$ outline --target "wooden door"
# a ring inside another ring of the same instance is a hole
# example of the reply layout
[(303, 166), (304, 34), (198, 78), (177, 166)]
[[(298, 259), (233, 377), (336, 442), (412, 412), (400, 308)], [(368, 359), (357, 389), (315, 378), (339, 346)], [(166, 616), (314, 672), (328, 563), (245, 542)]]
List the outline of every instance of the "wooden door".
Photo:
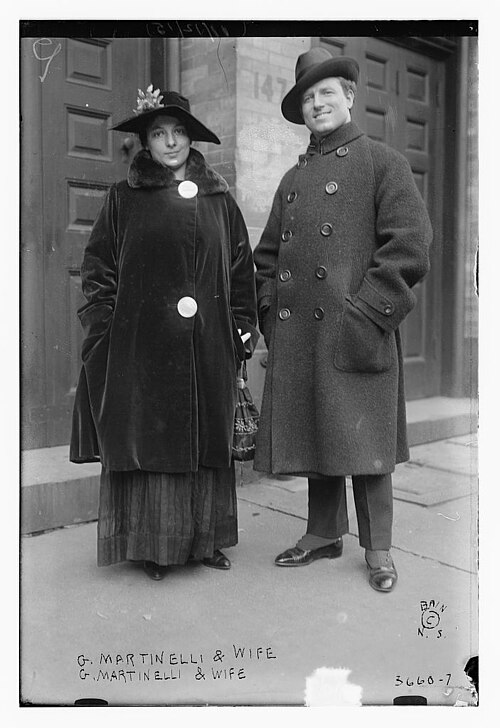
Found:
[[(79, 272), (83, 251), (95, 218), (110, 184), (124, 177), (130, 157), (139, 142), (109, 130), (111, 126), (132, 113), (138, 89), (148, 83), (145, 40), (141, 39), (53, 38), (49, 39), (23, 39), (23, 57), (26, 63), (33, 56), (40, 61), (39, 96), (40, 109), (25, 108), (24, 115), (35, 127), (39, 124), (41, 145), (41, 240), (36, 242), (44, 250), (39, 260), (43, 268), (38, 274), (43, 277), (43, 300), (32, 301), (29, 290), (23, 290), (24, 303), (29, 308), (41, 307), (42, 330), (38, 331), (38, 345), (43, 347), (44, 405), (30, 408), (30, 402), (24, 402), (24, 421), (29, 433), (25, 439), (28, 447), (52, 446), (69, 442), (71, 412), (80, 364), (80, 326), (76, 311), (83, 301)], [(31, 159), (25, 158), (22, 163), (29, 166)]]
[(434, 241), (431, 254), (431, 271), (426, 280), (416, 286), (417, 304), (401, 327), (404, 348), (406, 393), (408, 400), (433, 396), (440, 393), (440, 376), (441, 278), (443, 159), (443, 100), (444, 63), (377, 38), (323, 38), (318, 41), (336, 55), (354, 56), (360, 64), (360, 81), (352, 118), (371, 138), (387, 143), (402, 152), (409, 161), (417, 184), (429, 210), (434, 232)]

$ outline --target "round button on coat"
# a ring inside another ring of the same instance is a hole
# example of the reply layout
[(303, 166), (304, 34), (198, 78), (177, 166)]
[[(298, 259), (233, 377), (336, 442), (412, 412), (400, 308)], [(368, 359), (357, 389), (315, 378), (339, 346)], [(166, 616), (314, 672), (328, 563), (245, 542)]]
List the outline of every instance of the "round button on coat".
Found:
[(287, 196), (287, 201), (290, 203), (294, 202), (297, 197), (297, 193), (295, 191), (291, 191)]
[(180, 299), (177, 304), (177, 308), (178, 312), (182, 317), (187, 318), (193, 317), (196, 313), (198, 308), (197, 303), (192, 297), (187, 296)]
[(328, 223), (324, 223), (326, 224), (321, 225), (320, 231), (323, 236), (327, 237), (331, 235), (333, 230), (332, 224)]
[(314, 318), (317, 320), (322, 320), (324, 317), (324, 309), (320, 307), (318, 307), (314, 309)]
[(286, 230), (282, 233), (281, 237), (284, 242), (285, 242), (289, 241), (292, 236), (292, 232), (290, 230)]
[(325, 189), (327, 194), (332, 195), (336, 193), (338, 189), (338, 185), (335, 181), (331, 181), (326, 184), (326, 185)]
[(286, 282), (290, 280), (291, 276), (291, 271), (287, 269), (280, 272), (279, 277), (282, 282)]
[(279, 318), (283, 321), (288, 320), (286, 319), (290, 318), (291, 314), (290, 310), (288, 308), (284, 308), (279, 311)]
[(348, 147), (344, 146), (342, 146), (337, 149), (336, 153), (338, 157), (343, 157), (347, 155), (348, 153)]
[(387, 315), (389, 315), (393, 313), (393, 306), (389, 304), (387, 305), (386, 305), (384, 309), (384, 313)]
[(196, 183), (190, 180), (185, 180), (180, 183), (178, 187), (178, 191), (180, 196), (187, 199), (195, 197), (198, 193), (198, 187)]
[(325, 279), (327, 276), (327, 269), (323, 266), (318, 266), (316, 269), (315, 274), (318, 279)]

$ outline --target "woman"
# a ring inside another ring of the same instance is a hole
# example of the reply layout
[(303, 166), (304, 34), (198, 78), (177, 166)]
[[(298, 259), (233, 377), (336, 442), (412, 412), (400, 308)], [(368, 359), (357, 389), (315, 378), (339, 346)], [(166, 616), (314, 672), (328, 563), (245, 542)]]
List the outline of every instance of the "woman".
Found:
[(87, 303), (78, 311), (84, 331), (83, 364), (76, 396), (70, 457), (73, 462), (102, 461), (98, 525), (98, 566), (126, 560), (143, 560), (146, 573), (155, 580), (163, 578), (169, 565), (186, 563), (190, 558), (215, 568), (229, 569), (230, 562), (220, 549), (237, 544), (237, 512), (234, 467), (230, 460), (236, 396), (236, 372), (241, 361), (251, 354), (257, 340), (255, 290), (252, 257), (244, 220), (222, 177), (206, 163), (202, 154), (190, 146), (196, 140), (220, 144), (219, 139), (190, 113), (189, 101), (177, 93), (154, 91), (151, 85), (145, 94), (140, 90), (135, 114), (113, 129), (137, 133), (143, 147), (132, 161), (126, 179), (112, 186), (93, 228), (82, 264), (82, 287)]

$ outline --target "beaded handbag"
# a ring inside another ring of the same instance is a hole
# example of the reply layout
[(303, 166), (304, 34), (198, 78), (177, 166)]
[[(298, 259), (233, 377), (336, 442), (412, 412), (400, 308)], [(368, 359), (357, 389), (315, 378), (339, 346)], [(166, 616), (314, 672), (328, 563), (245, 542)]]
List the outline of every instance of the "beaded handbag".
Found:
[(246, 360), (242, 364), (237, 376), (237, 400), (235, 413), (233, 439), (232, 452), (233, 460), (240, 461), (248, 461), (253, 459), (255, 454), (256, 438), (260, 416), (247, 385), (247, 379)]

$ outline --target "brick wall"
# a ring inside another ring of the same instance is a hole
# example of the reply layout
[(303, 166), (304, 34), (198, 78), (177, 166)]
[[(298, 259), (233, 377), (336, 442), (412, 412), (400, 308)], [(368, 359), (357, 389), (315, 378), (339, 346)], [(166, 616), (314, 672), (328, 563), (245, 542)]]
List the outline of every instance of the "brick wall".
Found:
[(197, 142), (193, 145), (205, 155), (207, 160), (228, 182), (233, 193), (235, 192), (236, 174), (235, 167), (236, 125), (236, 39), (226, 38), (192, 38), (182, 40), (181, 49), (181, 93), (189, 98), (193, 114), (220, 137), (221, 145)]
[(305, 150), (309, 136), (304, 127), (290, 124), (281, 115), (280, 104), (283, 97), (293, 85), (295, 65), (298, 55), (310, 49), (311, 38), (263, 37), (244, 37), (237, 40), (237, 69), (236, 74), (237, 96), (236, 121), (236, 195), (246, 220), (253, 248), (257, 243), (268, 216), (274, 193), (284, 172), (294, 164), (299, 153)]
[(225, 177), (243, 212), (249, 231), (253, 248), (257, 242), (268, 215), (275, 190), (284, 172), (294, 164), (299, 153), (305, 149), (309, 136), (304, 127), (291, 125), (281, 116), (280, 105), (283, 96), (293, 86), (295, 63), (299, 54), (310, 48), (311, 38), (263, 37), (242, 37), (238, 38), (184, 38), (181, 44), (181, 92), (189, 98), (193, 113), (221, 138), (221, 147), (200, 142), (194, 145), (206, 156), (208, 162)]

